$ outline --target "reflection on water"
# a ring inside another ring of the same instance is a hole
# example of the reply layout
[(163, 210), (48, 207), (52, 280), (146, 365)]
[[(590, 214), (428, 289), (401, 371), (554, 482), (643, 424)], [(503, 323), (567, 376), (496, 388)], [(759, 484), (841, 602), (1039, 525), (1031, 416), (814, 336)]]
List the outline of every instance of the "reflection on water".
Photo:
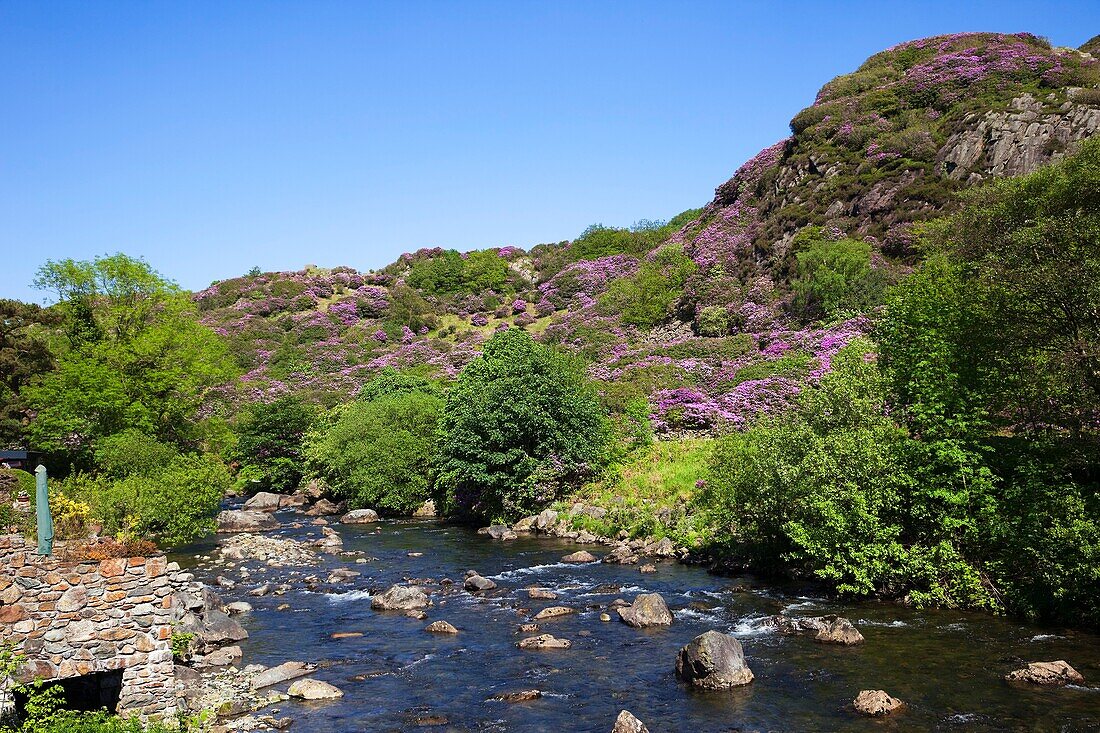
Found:
[[(320, 568), (271, 569), (246, 561), (252, 577), (222, 596), (251, 602), (256, 610), (243, 621), (251, 636), (243, 645), (246, 663), (276, 664), (291, 659), (322, 663), (315, 676), (343, 688), (346, 697), (329, 704), (286, 704), (298, 732), (401, 731), (446, 719), (431, 731), (609, 731), (619, 710), (628, 708), (654, 731), (974, 731), (1100, 731), (1100, 690), (1086, 688), (1036, 689), (1012, 687), (1000, 678), (1026, 661), (1066, 659), (1092, 683), (1100, 684), (1100, 637), (1081, 632), (1042, 628), (982, 615), (940, 611), (915, 611), (887, 604), (845, 604), (742, 577), (727, 578), (665, 561), (656, 574), (640, 574), (635, 566), (561, 564), (559, 557), (578, 548), (572, 543), (530, 537), (503, 544), (461, 528), (414, 521), (338, 528), (348, 550), (365, 552), (373, 561), (357, 565), (345, 558), (325, 557)], [(727, 692), (695, 692), (678, 683), (673, 672), (677, 649), (711, 627), (740, 637), (756, 680), (751, 686)], [(777, 611), (797, 616), (839, 613), (853, 619), (867, 640), (860, 648), (835, 647), (771, 633), (755, 622)], [(457, 587), (448, 594), (438, 585), (426, 622), (370, 610), (370, 594), (409, 578), (454, 579)], [(677, 618), (672, 628), (640, 631), (616, 622), (600, 623), (599, 614), (615, 597), (630, 600), (639, 592), (661, 592)], [(570, 650), (531, 652), (516, 650), (517, 626), (548, 605), (570, 605), (581, 612), (540, 623), (543, 630), (574, 642)], [(883, 689), (908, 703), (909, 709), (891, 719), (868, 721), (846, 707), (861, 689)], [(457, 591), (465, 571), (472, 568), (495, 580), (501, 589), (485, 598)], [(349, 583), (305, 590), (304, 575), (324, 576), (338, 566), (363, 572)], [(261, 582), (294, 582), (287, 595), (251, 598), (245, 592)], [(542, 699), (513, 704), (489, 700), (492, 695), (533, 688), (543, 691)], [(424, 633), (425, 624), (443, 618), (461, 630), (455, 636)], [(530, 600), (525, 589), (534, 584), (559, 593), (555, 601)], [(200, 580), (227, 573), (199, 561), (195, 569)], [(317, 526), (280, 531), (295, 538), (320, 536)], [(362, 631), (363, 637), (331, 639), (333, 632)]]

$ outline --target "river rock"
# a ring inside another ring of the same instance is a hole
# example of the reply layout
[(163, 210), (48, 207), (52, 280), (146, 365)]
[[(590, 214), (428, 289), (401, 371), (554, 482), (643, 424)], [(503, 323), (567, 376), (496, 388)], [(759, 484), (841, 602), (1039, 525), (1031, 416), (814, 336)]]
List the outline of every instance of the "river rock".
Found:
[(577, 613), (574, 609), (563, 606), (551, 606), (540, 611), (532, 618), (537, 621), (548, 619), (556, 618)]
[(655, 565), (651, 564), (646, 564), (639, 567), (639, 572), (645, 574), (649, 574), (656, 573), (657, 569)]
[(309, 499), (305, 496), (301, 494), (295, 493), (296, 494), (284, 495), (280, 495), (279, 509), (298, 508), (305, 506), (309, 503)]
[(883, 690), (863, 690), (857, 696), (853, 702), (854, 709), (860, 714), (871, 717), (887, 716), (904, 706), (903, 702), (891, 696)]
[(250, 510), (266, 512), (273, 512), (280, 508), (282, 498), (281, 495), (271, 492), (261, 491), (252, 496), (243, 506), (243, 510)]
[(542, 588), (534, 587), (528, 589), (528, 595), (530, 599), (547, 600), (555, 600), (559, 597), (556, 593)]
[(858, 630), (848, 619), (834, 615), (795, 618), (779, 615), (775, 615), (764, 621), (764, 625), (773, 626), (780, 633), (791, 635), (805, 635), (810, 636), (816, 641), (820, 643), (847, 645), (856, 645), (864, 642), (864, 638)]
[(603, 563), (618, 564), (634, 564), (638, 562), (638, 557), (627, 544), (617, 546), (608, 554), (603, 559)]
[(228, 643), (241, 641), (248, 638), (248, 632), (236, 621), (232, 619), (223, 611), (208, 608), (204, 614), (201, 628), (198, 632), (198, 636), (204, 644), (204, 648), (210, 648)]
[(493, 539), (501, 541), (509, 541), (517, 539), (518, 535), (511, 528), (506, 525), (493, 525), (488, 528), (487, 534)]
[(205, 656), (202, 661), (203, 666), (216, 667), (222, 667), (234, 665), (240, 662), (243, 656), (243, 652), (239, 646), (227, 646), (216, 650)]
[(288, 661), (274, 667), (263, 670), (252, 676), (251, 681), (251, 688), (257, 690), (279, 684), (307, 675), (316, 669), (315, 665), (311, 665), (300, 661)]
[(521, 532), (530, 532), (534, 529), (537, 520), (537, 516), (529, 516), (519, 520), (512, 526), (512, 530), (518, 533)]
[(495, 582), (487, 578), (475, 574), (466, 578), (463, 584), (465, 590), (471, 592), (480, 592), (495, 589), (497, 586)]
[(304, 513), (309, 516), (319, 517), (336, 515), (341, 512), (340, 506), (327, 499), (321, 498), (310, 507)]
[(342, 697), (344, 693), (338, 688), (328, 683), (310, 678), (296, 680), (288, 689), (287, 694), (293, 697), (308, 700), (315, 700), (334, 699)]
[(538, 699), (542, 697), (542, 692), (536, 689), (530, 689), (517, 692), (498, 694), (488, 699), (492, 700), (512, 703), (528, 701)]
[(419, 588), (400, 585), (394, 585), (383, 593), (372, 597), (371, 608), (377, 611), (406, 611), (422, 609), (429, 605), (429, 599)]
[(379, 521), (379, 516), (376, 511), (369, 509), (356, 509), (345, 514), (340, 518), (340, 522), (344, 524), (365, 524)]
[(599, 620), (602, 622), (611, 622), (611, 617), (608, 613), (604, 612), (599, 615)]
[(597, 558), (589, 552), (584, 550), (572, 553), (561, 558), (561, 562), (579, 564), (596, 562)]
[(418, 518), (435, 518), (437, 514), (435, 505), (433, 500), (427, 500), (419, 507), (414, 511), (412, 516)]
[(252, 605), (244, 601), (236, 601), (226, 605), (225, 608), (226, 613), (233, 615), (241, 615), (250, 613), (253, 609)]
[(635, 628), (643, 628), (655, 626), (667, 626), (672, 624), (674, 619), (662, 596), (656, 593), (638, 595), (629, 607), (621, 607), (616, 610), (623, 622)]
[(217, 531), (221, 533), (256, 532), (277, 528), (279, 524), (277, 519), (267, 512), (248, 510), (227, 510), (221, 512), (217, 518)]
[(443, 620), (439, 620), (428, 625), (424, 630), (429, 633), (452, 634), (458, 634), (458, 629), (448, 622)]
[(547, 532), (557, 524), (559, 518), (557, 512), (552, 509), (545, 509), (537, 517), (535, 523), (536, 529), (541, 532)]
[(745, 662), (742, 645), (732, 636), (712, 630), (698, 636), (680, 650), (676, 663), (676, 672), (679, 677), (693, 686), (709, 689), (723, 689), (747, 684), (753, 681), (753, 674)]
[(571, 643), (569, 640), (559, 639), (549, 634), (544, 634), (536, 636), (524, 638), (515, 644), (519, 649), (529, 650), (566, 649), (571, 648)]
[(612, 729), (611, 733), (649, 733), (648, 728), (632, 714), (626, 710), (622, 710), (619, 714)]
[(1047, 662), (1030, 662), (1027, 667), (1010, 672), (1004, 679), (1011, 682), (1021, 682), (1038, 685), (1049, 686), (1063, 686), (1069, 684), (1084, 684), (1085, 680), (1082, 675), (1066, 662), (1062, 660)]
[(674, 544), (669, 538), (665, 537), (660, 540), (652, 546), (646, 549), (648, 554), (663, 558), (670, 558), (676, 556), (676, 549)]

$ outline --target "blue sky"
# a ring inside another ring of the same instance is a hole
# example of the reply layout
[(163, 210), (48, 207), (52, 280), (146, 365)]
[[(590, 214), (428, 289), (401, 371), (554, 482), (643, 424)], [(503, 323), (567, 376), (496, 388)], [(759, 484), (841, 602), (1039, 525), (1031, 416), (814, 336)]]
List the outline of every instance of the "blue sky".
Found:
[(402, 252), (428, 245), (464, 249), (512, 244), (522, 246), (571, 238), (593, 222), (624, 226), (643, 218), (666, 218), (705, 202), (744, 160), (787, 134), (787, 123), (828, 79), (856, 68), (868, 55), (901, 41), (938, 33), (977, 30), (1037, 32), (1058, 45), (1077, 46), (1100, 31), (1100, 2), (717, 2), (265, 2), (5, 2), (0, 3), (0, 247), (5, 269), (0, 296), (43, 301), (29, 284), (42, 261), (120, 251), (143, 257), (185, 287), (195, 289), (258, 266), (269, 271), (344, 264), (366, 270), (387, 264)]

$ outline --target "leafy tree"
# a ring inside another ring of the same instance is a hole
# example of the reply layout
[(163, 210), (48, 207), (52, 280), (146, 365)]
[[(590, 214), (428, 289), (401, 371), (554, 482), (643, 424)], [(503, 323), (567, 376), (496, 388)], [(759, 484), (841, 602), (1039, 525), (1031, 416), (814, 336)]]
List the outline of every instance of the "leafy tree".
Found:
[(579, 362), (535, 341), (524, 331), (509, 329), (495, 334), (485, 345), (482, 355), (467, 365), (449, 393), (439, 426), (439, 453), (435, 491), (438, 506), (445, 515), (472, 521), (514, 518), (538, 510), (561, 495), (564, 490), (601, 469), (606, 460), (610, 427)]
[(872, 267), (872, 249), (869, 243), (861, 240), (843, 239), (832, 241), (823, 237), (820, 228), (809, 227), (795, 238), (796, 276), (792, 283), (795, 309), (805, 317), (834, 319), (843, 315), (861, 312), (878, 303), (883, 292), (884, 278), (881, 272)]
[(43, 287), (49, 285), (65, 298), (58, 306), (65, 314), (69, 335), (54, 370), (23, 390), (27, 404), (37, 413), (27, 432), (35, 445), (63, 463), (89, 469), (97, 439), (131, 428), (182, 448), (196, 448), (202, 434), (198, 412), (213, 388), (225, 384), (235, 373), (225, 346), (212, 331), (198, 323), (191, 300), (140, 261), (117, 255), (88, 262), (51, 262), (43, 267), (36, 282)]
[(57, 324), (61, 316), (55, 311), (9, 299), (0, 299), (0, 448), (23, 448), (27, 407), (21, 389), (35, 377), (51, 370), (54, 365), (54, 357), (43, 331)]
[[(330, 425), (311, 436), (306, 450), (312, 470), (325, 479), (335, 492), (347, 498), (352, 506), (370, 508), (393, 514), (409, 514), (429, 498), (432, 462), (434, 458), (436, 425), (444, 401), (431, 390), (408, 389), (410, 381), (391, 391), (377, 388), (367, 391), (369, 398), (335, 408)], [(391, 375), (388, 381), (391, 386), (399, 380)]]
[(298, 396), (286, 396), (269, 403), (256, 403), (247, 408), (240, 422), (237, 442), (232, 455), (241, 464), (240, 476), (248, 481), (244, 488), (251, 492), (263, 490), (286, 492), (297, 487), (302, 477), (304, 458), (301, 448), (303, 440), (315, 417), (315, 411)]

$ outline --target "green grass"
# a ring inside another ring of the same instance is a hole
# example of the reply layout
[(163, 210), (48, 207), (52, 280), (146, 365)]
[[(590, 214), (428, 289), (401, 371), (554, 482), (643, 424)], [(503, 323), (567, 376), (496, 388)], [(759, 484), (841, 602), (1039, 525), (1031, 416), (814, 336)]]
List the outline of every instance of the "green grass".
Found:
[(624, 530), (633, 537), (668, 536), (680, 543), (695, 545), (708, 533), (688, 511), (697, 482), (706, 479), (713, 442), (709, 437), (656, 442), (629, 455), (603, 480), (589, 484), (571, 498), (567, 505), (577, 501), (607, 510), (607, 514), (599, 519), (587, 516), (573, 518), (574, 527), (605, 536), (613, 536)]

